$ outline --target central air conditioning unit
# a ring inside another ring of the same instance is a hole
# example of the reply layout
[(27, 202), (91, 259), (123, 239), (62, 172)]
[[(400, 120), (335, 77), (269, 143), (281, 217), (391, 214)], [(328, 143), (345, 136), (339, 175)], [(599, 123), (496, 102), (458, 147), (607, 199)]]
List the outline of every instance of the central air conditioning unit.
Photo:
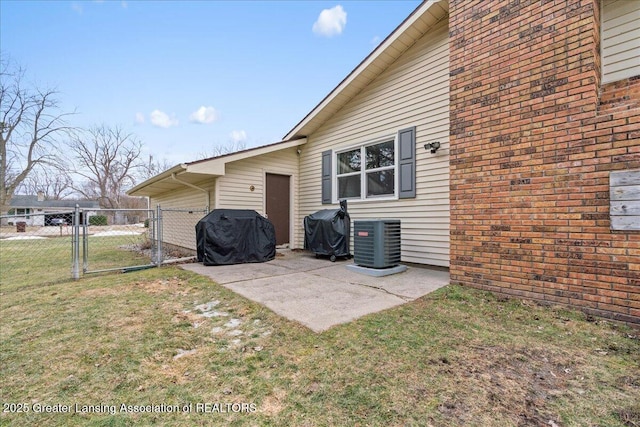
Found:
[(366, 220), (354, 221), (354, 264), (364, 267), (379, 269), (393, 267), (399, 264), (401, 260), (401, 225), (400, 220), (384, 219), (378, 220)]

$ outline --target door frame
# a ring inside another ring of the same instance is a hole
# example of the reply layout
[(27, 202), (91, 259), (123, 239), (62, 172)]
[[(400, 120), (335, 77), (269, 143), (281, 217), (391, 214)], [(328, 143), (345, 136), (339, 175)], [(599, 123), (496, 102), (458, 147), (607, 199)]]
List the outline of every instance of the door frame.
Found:
[(289, 241), (288, 244), (290, 249), (294, 247), (294, 200), (294, 182), (295, 177), (292, 173), (288, 172), (276, 171), (268, 169), (263, 169), (263, 181), (264, 185), (263, 200), (263, 211), (266, 215), (267, 190), (267, 174), (278, 175), (289, 177)]

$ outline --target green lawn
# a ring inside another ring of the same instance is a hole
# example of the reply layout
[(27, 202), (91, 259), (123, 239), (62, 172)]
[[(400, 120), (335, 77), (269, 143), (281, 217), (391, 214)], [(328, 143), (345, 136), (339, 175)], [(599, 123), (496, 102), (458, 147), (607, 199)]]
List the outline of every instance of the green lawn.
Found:
[[(171, 266), (122, 274), (92, 275), (77, 281), (37, 283), (28, 277), (6, 275), (3, 267), (0, 291), (0, 402), (0, 425), (22, 426), (231, 425), (323, 426), (345, 425), (406, 426), (494, 426), (498, 425), (631, 426), (640, 425), (640, 342), (637, 331), (606, 321), (589, 321), (580, 313), (520, 301), (494, 298), (491, 294), (451, 285), (416, 301), (317, 334), (231, 292), (207, 279)], [(47, 413), (64, 410), (70, 413)]]
[(72, 248), (71, 237), (65, 236), (34, 240), (8, 240), (0, 239), (0, 284), (3, 288), (16, 286), (20, 287), (25, 285), (34, 284), (49, 283), (54, 281), (67, 280), (71, 278), (72, 259), (71, 252)]
[[(62, 281), (67, 281), (72, 278), (72, 240), (70, 236), (57, 237), (53, 236), (44, 239), (30, 240), (12, 240), (0, 239), (0, 285), (11, 287), (16, 286), (20, 287), (29, 284), (35, 286), (45, 283), (52, 283)], [(142, 265), (148, 265), (152, 262), (148, 256), (134, 249), (149, 243), (145, 235), (124, 236), (92, 236), (88, 237), (86, 266), (88, 271), (97, 271), (105, 269), (118, 269), (126, 267)], [(81, 274), (83, 267), (83, 243), (81, 238), (79, 252), (79, 266)]]
[(136, 250), (137, 246), (144, 245), (149, 241), (145, 235), (137, 235), (135, 236), (90, 236), (88, 240), (88, 248), (87, 252), (88, 258), (87, 267), (88, 271), (93, 271), (151, 264), (150, 258)]

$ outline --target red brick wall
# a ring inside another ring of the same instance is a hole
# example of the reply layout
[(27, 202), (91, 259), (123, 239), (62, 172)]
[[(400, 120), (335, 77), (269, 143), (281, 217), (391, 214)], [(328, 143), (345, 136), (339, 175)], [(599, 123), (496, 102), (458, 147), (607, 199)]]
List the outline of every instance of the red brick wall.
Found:
[(640, 324), (640, 233), (611, 231), (609, 217), (609, 173), (613, 170), (640, 168), (640, 78), (634, 78), (600, 87), (599, 4), (596, 0), (543, 1), (452, 0), (450, 4), (451, 234), (451, 281), (504, 294), (579, 307), (588, 313)]

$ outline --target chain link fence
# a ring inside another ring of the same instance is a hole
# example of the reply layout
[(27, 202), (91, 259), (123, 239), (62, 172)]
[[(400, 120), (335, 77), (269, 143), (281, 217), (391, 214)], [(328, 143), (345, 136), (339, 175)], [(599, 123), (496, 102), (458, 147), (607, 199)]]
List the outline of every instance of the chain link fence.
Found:
[(195, 225), (208, 212), (207, 208), (164, 209), (159, 206), (155, 209), (83, 209), (77, 208), (73, 211), (0, 216), (0, 284), (3, 288), (13, 282), (42, 284), (78, 278), (83, 274), (146, 268), (177, 260), (192, 259), (196, 253)]
[(3, 289), (16, 281), (26, 280), (34, 284), (55, 282), (69, 279), (72, 266), (73, 230), (74, 211), (52, 213), (36, 213), (0, 216), (0, 285)]
[(204, 208), (185, 209), (167, 208), (162, 208), (158, 207), (157, 212), (160, 219), (160, 231), (159, 238), (163, 260), (178, 259), (196, 255), (196, 238), (195, 227), (198, 221), (207, 214), (208, 209)]

